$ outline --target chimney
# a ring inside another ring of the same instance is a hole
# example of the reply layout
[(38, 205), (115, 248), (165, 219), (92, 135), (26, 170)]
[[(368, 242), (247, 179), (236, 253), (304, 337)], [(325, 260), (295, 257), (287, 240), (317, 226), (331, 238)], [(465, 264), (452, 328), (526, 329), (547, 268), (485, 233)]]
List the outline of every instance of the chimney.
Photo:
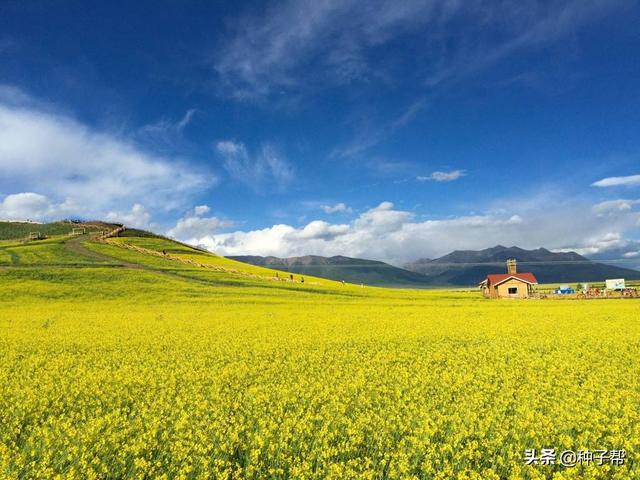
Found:
[(508, 259), (506, 263), (507, 265), (507, 273), (509, 274), (513, 274), (517, 273), (516, 260), (514, 259)]

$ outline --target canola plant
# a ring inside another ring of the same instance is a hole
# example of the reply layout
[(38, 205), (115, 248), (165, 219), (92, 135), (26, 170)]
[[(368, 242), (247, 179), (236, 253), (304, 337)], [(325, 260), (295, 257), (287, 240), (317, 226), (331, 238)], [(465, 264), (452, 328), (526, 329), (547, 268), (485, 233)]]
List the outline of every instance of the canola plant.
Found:
[[(619, 479), (640, 478), (640, 328), (637, 301), (489, 301), (475, 292), (407, 291), (364, 288), (327, 282), (303, 286), (180, 265), (110, 245), (86, 243), (83, 247), (97, 254), (92, 265), (57, 266), (54, 258), (61, 245), (54, 247), (45, 267), (34, 264), (34, 255), (25, 255), (29, 264), (0, 266), (0, 477), (10, 479), (44, 478), (77, 479), (127, 478), (202, 479)], [(624, 463), (585, 461), (573, 466), (526, 461), (527, 450), (625, 451)], [(107, 257), (125, 262), (124, 266), (107, 265)], [(20, 247), (11, 246), (12, 259), (21, 254)], [(131, 268), (134, 261), (149, 268)]]

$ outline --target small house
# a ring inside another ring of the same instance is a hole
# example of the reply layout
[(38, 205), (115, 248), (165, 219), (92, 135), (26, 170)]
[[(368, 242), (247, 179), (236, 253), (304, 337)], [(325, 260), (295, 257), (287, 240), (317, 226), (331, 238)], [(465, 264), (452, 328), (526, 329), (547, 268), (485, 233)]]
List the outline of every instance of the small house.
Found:
[(479, 284), (485, 297), (490, 298), (528, 298), (533, 295), (535, 287), (538, 283), (534, 274), (530, 272), (517, 273), (516, 260), (511, 259), (507, 261), (507, 273), (497, 274), (489, 274), (484, 281)]

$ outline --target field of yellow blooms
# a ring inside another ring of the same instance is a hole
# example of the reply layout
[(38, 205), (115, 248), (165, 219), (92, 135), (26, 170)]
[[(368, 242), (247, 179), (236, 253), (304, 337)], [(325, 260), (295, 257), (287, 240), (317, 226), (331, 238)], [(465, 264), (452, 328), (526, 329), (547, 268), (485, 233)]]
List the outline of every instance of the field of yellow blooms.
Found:
[[(87, 244), (69, 249), (60, 242), (66, 253), (59, 265), (49, 256), (46, 265), (18, 264), (23, 247), (10, 247), (0, 277), (0, 479), (196, 478), (237, 479), (629, 479), (640, 478), (640, 303), (636, 301), (489, 301), (472, 292), (382, 290), (339, 285), (329, 282), (300, 286), (172, 263), (107, 244)], [(525, 465), (525, 449), (626, 450), (623, 465)], [(85, 254), (85, 264), (64, 265), (67, 256)]]

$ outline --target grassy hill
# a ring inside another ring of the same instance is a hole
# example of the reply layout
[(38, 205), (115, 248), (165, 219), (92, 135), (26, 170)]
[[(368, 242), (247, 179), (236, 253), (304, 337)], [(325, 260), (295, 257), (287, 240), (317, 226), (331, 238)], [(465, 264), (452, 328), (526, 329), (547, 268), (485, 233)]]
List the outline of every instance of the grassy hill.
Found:
[[(125, 236), (100, 242), (91, 234), (77, 237), (60, 235), (38, 242), (4, 241), (0, 243), (0, 473), (3, 478), (274, 478), (338, 479), (346, 478), (548, 478), (561, 472), (561, 466), (525, 466), (522, 460), (525, 449), (549, 444), (561, 450), (580, 447), (625, 449), (632, 460), (637, 452), (640, 403), (636, 375), (640, 362), (637, 300), (567, 301), (489, 301), (474, 292), (400, 290), (358, 286), (305, 276), (305, 283), (282, 280), (283, 272), (233, 261), (156, 236)], [(574, 471), (582, 479), (634, 478), (635, 459), (621, 466)]]
[[(276, 286), (280, 288), (296, 288), (302, 286), (301, 277), (297, 276), (291, 281), (287, 272), (254, 266), (222, 257), (143, 231), (141, 236), (128, 236), (138, 231), (127, 232), (127, 234), (100, 242), (96, 241), (96, 233), (78, 236), (66, 235), (56, 235), (44, 240), (37, 240), (26, 242), (22, 240), (8, 240), (0, 243), (0, 266), (17, 268), (24, 267), (38, 267), (50, 269), (52, 267), (95, 267), (121, 269), (132, 269), (172, 276), (202, 284), (238, 284), (257, 283), (264, 288)], [(304, 285), (308, 290), (318, 286), (338, 286), (337, 282), (307, 276)]]

